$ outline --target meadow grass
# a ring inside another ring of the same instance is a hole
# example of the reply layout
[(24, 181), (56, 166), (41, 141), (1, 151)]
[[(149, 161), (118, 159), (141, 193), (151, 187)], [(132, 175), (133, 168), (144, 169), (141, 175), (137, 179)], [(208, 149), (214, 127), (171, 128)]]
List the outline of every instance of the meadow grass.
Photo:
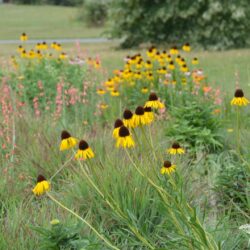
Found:
[[(188, 86), (177, 82), (176, 89), (155, 79), (150, 83), (148, 79), (136, 80), (135, 86), (125, 80), (118, 85), (121, 96), (113, 97), (108, 92), (103, 96), (97, 95), (96, 89), (102, 87), (109, 77), (113, 77), (113, 70), (124, 68), (124, 57), (138, 53), (146, 54), (145, 49), (119, 50), (117, 42), (99, 44), (82, 44), (81, 49), (73, 44), (64, 44), (63, 49), (71, 60), (46, 59), (24, 59), (17, 57), (16, 45), (0, 45), (1, 53), (0, 86), (1, 116), (0, 139), (1, 146), (0, 215), (0, 249), (33, 249), (56, 250), (64, 246), (64, 249), (110, 249), (110, 245), (106, 244), (102, 237), (119, 249), (125, 250), (150, 249), (220, 249), (225, 250), (249, 248), (249, 235), (238, 227), (249, 222), (249, 154), (250, 123), (249, 106), (239, 109), (229, 105), (236, 87), (241, 87), (244, 91), (245, 95), (249, 100), (250, 78), (249, 50), (236, 50), (220, 52), (193, 51), (186, 56), (189, 63), (193, 57), (198, 57), (200, 62), (198, 68), (202, 69), (207, 77), (204, 82), (193, 83), (190, 76)], [(114, 120), (122, 117), (125, 107), (134, 110), (137, 105), (143, 105), (148, 98), (149, 93), (143, 95), (139, 89), (146, 84), (165, 102), (167, 109), (155, 112), (155, 120), (150, 126), (131, 129), (137, 147), (130, 149), (117, 148), (112, 134)], [(71, 157), (76, 153), (77, 147), (67, 151), (59, 151), (61, 131), (67, 129), (77, 140), (85, 139), (95, 153), (95, 157), (86, 161), (77, 161)], [(51, 183), (50, 194), (39, 197), (32, 194), (38, 174), (44, 175)], [(180, 156), (167, 154), (166, 151), (177, 139), (187, 152)], [(176, 165), (176, 171), (171, 175), (160, 175), (164, 160), (169, 160)], [(65, 10), (69, 16), (74, 12), (75, 8), (37, 6), (28, 8), (35, 10), (40, 9)], [(53, 34), (50, 28), (47, 36), (37, 28), (42, 23), (37, 23), (34, 34), (43, 40)], [(83, 221), (90, 223), (99, 233), (95, 234)], [(78, 55), (84, 60), (84, 64), (75, 64)], [(16, 55), (17, 64), (11, 63), (10, 55)], [(222, 89), (220, 96), (214, 96), (217, 86)], [(92, 66), (96, 59), (101, 62), (101, 67)], [(65, 14), (63, 18), (68, 33), (72, 24), (66, 25)], [(107, 109), (102, 109), (100, 104), (104, 102), (108, 104)], [(203, 87), (211, 87), (212, 91), (207, 94)], [(4, 6), (0, 8), (12, 8), (19, 10), (17, 6)], [(59, 219), (59, 224), (53, 225), (52, 219)], [(217, 99), (222, 100), (222, 104), (214, 104)], [(33, 31), (24, 30), (32, 37)], [(76, 218), (75, 213), (82, 217), (80, 221)], [(184, 77), (178, 69), (176, 74)], [(21, 11), (27, 6), (20, 6)], [(55, 199), (63, 205), (58, 205)], [(199, 90), (195, 95), (195, 89)]]
[(52, 38), (56, 39), (63, 38), (85, 38), (100, 37), (104, 29), (102, 28), (95, 28), (87, 27), (84, 23), (77, 20), (78, 9), (74, 7), (48, 6), (37, 6), (23, 5), (1, 4), (0, 7), (0, 40), (6, 40), (11, 39), (18, 40), (20, 35), (24, 32), (28, 34), (30, 39), (45, 39)]

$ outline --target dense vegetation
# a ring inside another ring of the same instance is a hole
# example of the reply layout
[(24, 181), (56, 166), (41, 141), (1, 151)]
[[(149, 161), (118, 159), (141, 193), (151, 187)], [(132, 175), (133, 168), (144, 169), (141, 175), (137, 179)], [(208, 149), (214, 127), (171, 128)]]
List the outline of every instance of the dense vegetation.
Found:
[[(169, 50), (150, 48), (140, 54), (127, 55), (122, 69), (108, 70), (98, 57), (86, 57), (83, 53), (65, 54), (64, 47), (57, 44), (38, 44), (33, 48), (28, 48), (24, 41), (15, 56), (2, 63), (0, 74), (1, 80), (1, 128), (0, 132), (2, 177), (0, 181), (0, 248), (27, 249), (101, 249), (247, 249), (249, 236), (249, 164), (250, 112), (247, 99), (243, 98), (241, 90), (222, 93), (219, 86), (210, 82), (209, 77), (197, 58), (190, 55), (190, 45), (185, 44), (182, 49), (173, 47)], [(126, 123), (130, 131), (125, 130), (128, 141), (124, 142), (118, 126), (118, 138), (114, 136), (114, 121), (120, 117), (124, 122), (129, 108), (136, 116)], [(84, 143), (75, 145), (68, 142), (83, 139), (88, 143), (84, 150), (91, 152), (85, 160), (76, 156)], [(245, 97), (249, 99), (246, 85), (241, 84)], [(65, 145), (65, 129), (71, 134)], [(244, 105), (230, 105), (231, 99)], [(154, 105), (153, 109), (144, 109), (144, 105)], [(46, 187), (40, 186), (45, 181)], [(47, 180), (41, 179), (42, 174)]]

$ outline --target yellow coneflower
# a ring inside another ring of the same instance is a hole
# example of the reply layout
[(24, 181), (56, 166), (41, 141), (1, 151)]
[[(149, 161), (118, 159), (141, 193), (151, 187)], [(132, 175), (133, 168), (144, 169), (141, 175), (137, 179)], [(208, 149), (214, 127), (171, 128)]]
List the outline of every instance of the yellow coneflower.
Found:
[(167, 62), (173, 61), (172, 60), (172, 59), (171, 55), (168, 54), (166, 58)]
[(182, 78), (181, 81), (182, 84), (185, 85), (187, 84), (187, 79), (186, 78)]
[(108, 105), (105, 103), (101, 103), (100, 106), (101, 109), (104, 110), (108, 108)]
[(57, 43), (56, 42), (54, 48), (57, 52), (58, 51), (62, 50), (62, 48), (61, 44)]
[(79, 143), (79, 148), (75, 155), (75, 159), (80, 160), (84, 160), (92, 158), (95, 156), (94, 153), (85, 140), (81, 140)]
[(170, 54), (173, 55), (177, 55), (179, 52), (176, 46), (172, 47), (170, 50)]
[(188, 68), (186, 64), (183, 64), (181, 67), (181, 71), (184, 72), (188, 72)]
[(119, 91), (115, 90), (112, 90), (111, 92), (111, 96), (120, 96), (120, 95)]
[(167, 57), (167, 53), (166, 50), (163, 50), (161, 54), (161, 55), (162, 58), (166, 58)]
[(181, 60), (182, 59), (180, 55), (177, 55), (175, 59), (175, 60), (179, 65)]
[(152, 65), (151, 61), (147, 60), (145, 64), (144, 65), (146, 69), (152, 69), (153, 65)]
[(129, 128), (133, 128), (135, 127), (134, 120), (134, 116), (132, 112), (130, 110), (126, 109), (123, 114), (123, 120), (124, 126), (128, 127)]
[(21, 54), (24, 49), (22, 45), (19, 45), (17, 51), (18, 49), (19, 54), (20, 52)]
[(99, 89), (101, 88), (97, 89), (96, 93), (99, 95), (103, 95), (107, 92), (103, 89)]
[(46, 50), (48, 49), (48, 46), (46, 42), (45, 41), (43, 42), (42, 43), (40, 47), (41, 49)]
[(27, 37), (26, 33), (22, 33), (20, 37), (20, 40), (23, 41), (27, 41), (28, 39), (28, 35)]
[(57, 45), (57, 43), (56, 42), (52, 42), (50, 46), (51, 48), (55, 49)]
[(168, 65), (168, 69), (173, 70), (175, 69), (175, 66), (173, 61), (170, 61)]
[(167, 153), (174, 155), (179, 154), (184, 154), (185, 152), (185, 151), (180, 145), (178, 142), (174, 142), (172, 145), (172, 147), (167, 150)]
[(46, 180), (44, 176), (40, 175), (37, 178), (37, 183), (33, 190), (32, 191), (35, 195), (39, 196), (43, 194), (48, 191), (49, 191), (50, 187), (50, 183)]
[(67, 57), (66, 53), (62, 52), (59, 56), (59, 59), (63, 60), (67, 58)]
[(61, 151), (69, 149), (73, 147), (77, 144), (77, 139), (71, 136), (70, 133), (64, 130), (63, 132), (62, 130), (61, 137), (60, 151)]
[(147, 91), (149, 91), (147, 87), (143, 87), (141, 90), (142, 93), (145, 94), (149, 92)]
[(146, 107), (144, 108), (145, 116), (147, 116), (147, 120), (146, 118), (147, 124), (150, 124), (154, 119), (154, 114), (151, 108), (152, 107)]
[(143, 59), (141, 59), (137, 62), (136, 66), (136, 69), (141, 69), (143, 66)]
[(191, 48), (189, 43), (185, 43), (187, 44), (184, 44), (182, 48), (184, 50), (182, 51), (189, 52), (190, 52)]
[(114, 124), (113, 135), (113, 136), (116, 140), (119, 136), (119, 131), (120, 127), (124, 125), (122, 120), (121, 119), (117, 119)]
[(32, 59), (36, 57), (36, 52), (35, 54), (34, 50), (30, 50), (28, 56), (28, 57)]
[(23, 50), (21, 53), (21, 57), (24, 58), (28, 57), (27, 56), (26, 50)]
[(182, 65), (186, 64), (184, 57), (183, 59), (182, 57), (179, 61), (179, 65), (184, 66)]
[(159, 101), (157, 95), (155, 93), (151, 93), (147, 102), (146, 103), (144, 107), (149, 107), (157, 109), (161, 109), (165, 107), (163, 103)]
[(134, 123), (135, 127), (142, 125), (145, 125), (150, 123), (148, 116), (146, 115), (145, 114), (144, 108), (142, 106), (138, 106), (135, 111), (134, 118)]
[(163, 174), (169, 174), (169, 175), (173, 172), (175, 171), (176, 165), (172, 165), (170, 161), (164, 161), (163, 167), (162, 167), (160, 171), (162, 175)]
[(235, 92), (234, 97), (231, 101), (231, 105), (242, 106), (244, 105), (245, 106), (250, 103), (248, 99), (244, 97), (244, 93), (242, 89), (237, 89)]
[(157, 73), (162, 74), (167, 74), (167, 70), (166, 67), (163, 67), (159, 69), (158, 68)]
[(152, 47), (148, 49), (146, 53), (147, 53), (147, 56), (151, 58), (155, 56), (153, 55), (155, 55), (157, 51), (155, 47), (153, 45)]
[(41, 48), (41, 44), (39, 43), (37, 43), (35, 47), (37, 49), (35, 50), (40, 50)]
[(197, 59), (196, 57), (192, 59), (192, 64), (195, 65), (199, 64), (198, 57)]
[(36, 57), (40, 59), (43, 57), (43, 56), (40, 50), (39, 49), (36, 53)]
[(123, 126), (121, 126), (119, 130), (118, 139), (117, 137), (116, 147), (120, 147), (127, 148), (134, 147), (135, 145), (135, 143), (127, 127)]

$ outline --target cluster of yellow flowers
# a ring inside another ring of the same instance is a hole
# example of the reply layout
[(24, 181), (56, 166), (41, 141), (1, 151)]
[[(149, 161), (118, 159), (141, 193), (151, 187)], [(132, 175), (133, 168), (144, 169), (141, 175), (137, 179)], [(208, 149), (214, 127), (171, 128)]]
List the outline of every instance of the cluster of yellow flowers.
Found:
[[(117, 119), (115, 122), (113, 132), (113, 137), (116, 141), (116, 147), (130, 148), (135, 146), (135, 142), (130, 131), (132, 129), (146, 125), (148, 125), (152, 123), (155, 117), (152, 109), (161, 109), (165, 107), (163, 103), (159, 99), (155, 93), (151, 93), (148, 100), (144, 106), (138, 106), (133, 114), (130, 110), (126, 109), (123, 114), (123, 119)], [(75, 154), (74, 158), (77, 160), (84, 160), (89, 159), (94, 157), (95, 155), (93, 151), (85, 140), (80, 140), (79, 143), (77, 138), (71, 136), (71, 135), (68, 131), (64, 130), (61, 134), (60, 151), (68, 150), (76, 146), (78, 142), (79, 148)], [(37, 180), (37, 184), (32, 192), (38, 196), (41, 195), (50, 189), (50, 183), (43, 176), (39, 175)], [(176, 154), (183, 154), (185, 153), (184, 149), (180, 147), (179, 143), (175, 142), (170, 149), (167, 150), (167, 153), (175, 155)], [(176, 166), (171, 164), (169, 161), (165, 161), (161, 171), (162, 174), (168, 173), (169, 174), (174, 171)]]
[[(85, 140), (80, 140), (78, 144), (78, 139), (75, 139), (77, 138), (71, 136), (71, 135), (68, 131), (64, 130), (63, 132), (62, 130), (61, 136), (60, 151), (62, 151), (70, 149), (76, 146), (77, 142), (79, 147), (74, 157), (77, 160), (84, 160), (89, 159), (94, 157), (95, 155), (93, 151)], [(39, 175), (37, 179), (37, 183), (34, 189), (33, 188), (33, 193), (38, 196), (39, 196), (50, 190), (50, 182), (46, 180), (44, 176), (40, 175)]]
[[(159, 83), (159, 80), (165, 84), (171, 83), (175, 85), (177, 81), (175, 71), (181, 72), (181, 81), (183, 85), (186, 85), (187, 79), (191, 74), (185, 58), (181, 56), (177, 47), (172, 47), (168, 52), (165, 50), (161, 51), (154, 47), (150, 47), (146, 52), (147, 57), (145, 61), (140, 53), (133, 56), (127, 56), (125, 59), (126, 62), (123, 69), (114, 71), (114, 76), (103, 83), (101, 87), (97, 89), (97, 94), (102, 95), (106, 94), (108, 92), (113, 96), (120, 96), (119, 88), (121, 85), (126, 84), (130, 86), (133, 86), (139, 83), (141, 87), (140, 91), (143, 93), (148, 93), (151, 87), (153, 87), (155, 82)], [(189, 52), (191, 49), (190, 45), (187, 42), (182, 48), (184, 52)], [(200, 64), (197, 58), (193, 58), (191, 62), (194, 65)]]
[(49, 50), (50, 48), (55, 51), (60, 52), (59, 55), (56, 55), (55, 58), (59, 58), (59, 59), (63, 60), (67, 58), (67, 54), (63, 52), (61, 52), (62, 50), (62, 45), (56, 42), (51, 43), (50, 45), (48, 44), (44, 41), (35, 45), (35, 47), (29, 50), (25, 49), (25, 43), (28, 39), (28, 37), (25, 32), (20, 36), (20, 40), (24, 43), (23, 44), (18, 46), (17, 50), (21, 58), (33, 59), (52, 58), (54, 57), (52, 53)]

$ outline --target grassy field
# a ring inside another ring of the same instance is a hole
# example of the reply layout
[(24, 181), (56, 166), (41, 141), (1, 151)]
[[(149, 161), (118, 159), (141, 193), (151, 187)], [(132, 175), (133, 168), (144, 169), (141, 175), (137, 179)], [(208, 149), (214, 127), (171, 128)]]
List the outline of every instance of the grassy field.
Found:
[(5, 4), (0, 6), (0, 40), (14, 39), (18, 40), (21, 33), (25, 32), (29, 35), (30, 39), (63, 38), (71, 38), (100, 37), (103, 31), (103, 28), (89, 28), (85, 26), (82, 22), (77, 21), (78, 9), (71, 7), (45, 6), (34, 6), (24, 5), (26, 6), (18, 5)]

